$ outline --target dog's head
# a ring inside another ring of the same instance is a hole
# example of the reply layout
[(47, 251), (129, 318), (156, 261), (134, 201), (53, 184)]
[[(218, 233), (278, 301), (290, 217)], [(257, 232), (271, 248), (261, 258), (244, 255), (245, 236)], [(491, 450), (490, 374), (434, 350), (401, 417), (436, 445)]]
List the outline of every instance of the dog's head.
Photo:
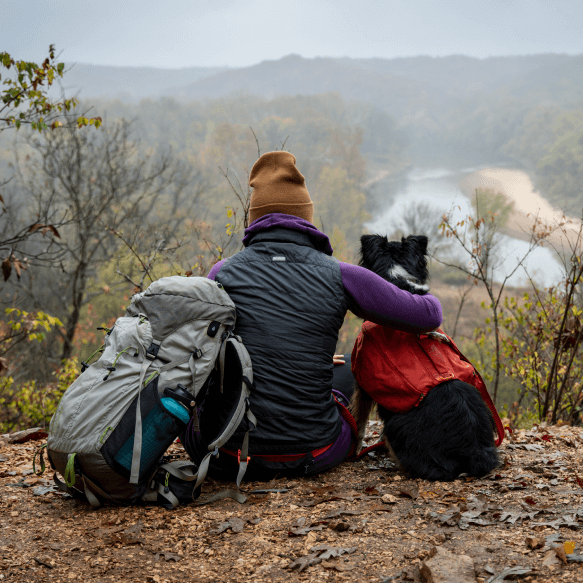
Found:
[(412, 293), (423, 295), (430, 290), (426, 283), (429, 278), (426, 255), (427, 251), (428, 238), (424, 236), (411, 235), (398, 241), (388, 241), (387, 236), (373, 235), (362, 235), (361, 240), (360, 260), (359, 264), (399, 287)]

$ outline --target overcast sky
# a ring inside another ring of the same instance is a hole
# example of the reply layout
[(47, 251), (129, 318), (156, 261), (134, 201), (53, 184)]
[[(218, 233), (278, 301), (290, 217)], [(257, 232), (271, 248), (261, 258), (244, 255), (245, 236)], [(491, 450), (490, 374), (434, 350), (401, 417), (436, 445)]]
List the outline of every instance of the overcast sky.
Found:
[(207, 0), (0, 0), (0, 51), (8, 51), (16, 59), (42, 60), (46, 55), (49, 44), (55, 44), (63, 61), (94, 64), (175, 68), (194, 66), (245, 66), (295, 53), (307, 57), (323, 56), (376, 57), (390, 58), (400, 56), (461, 54), (478, 57), (548, 53), (583, 54), (583, 0)]

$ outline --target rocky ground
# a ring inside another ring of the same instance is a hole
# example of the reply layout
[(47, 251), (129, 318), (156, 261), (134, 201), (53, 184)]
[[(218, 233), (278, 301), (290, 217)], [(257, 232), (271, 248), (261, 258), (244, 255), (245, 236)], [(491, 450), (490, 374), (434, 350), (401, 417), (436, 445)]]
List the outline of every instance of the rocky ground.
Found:
[[(51, 471), (39, 478), (32, 473), (32, 455), (42, 440), (13, 443), (0, 440), (0, 581), (36, 582), (73, 580), (94, 582), (255, 581), (431, 581), (435, 583), (496, 582), (518, 579), (527, 582), (583, 582), (583, 468), (583, 429), (553, 426), (515, 432), (501, 447), (504, 466), (483, 479), (462, 478), (452, 483), (435, 483), (409, 479), (382, 454), (344, 465), (319, 477), (246, 484), (244, 504), (229, 498), (167, 510), (154, 506), (119, 507), (108, 505), (96, 510), (53, 489)], [(200, 503), (234, 485), (207, 480)], [(377, 424), (370, 422), (370, 439), (376, 439)]]

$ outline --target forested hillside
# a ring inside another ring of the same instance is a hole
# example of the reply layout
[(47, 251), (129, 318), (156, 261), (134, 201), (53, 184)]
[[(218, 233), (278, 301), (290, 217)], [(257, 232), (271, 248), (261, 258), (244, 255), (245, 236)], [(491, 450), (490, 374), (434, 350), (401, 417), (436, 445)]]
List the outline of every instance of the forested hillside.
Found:
[[(583, 84), (579, 57), (548, 55), (477, 60), (466, 57), (391, 59), (306, 59), (294, 55), (243, 69), (168, 71), (100, 68), (88, 70), (93, 83), (85, 85), (78, 110), (103, 117), (103, 128), (77, 128), (76, 117), (49, 132), (0, 132), (1, 240), (4, 318), (0, 324), (0, 368), (8, 371), (0, 380), (0, 401), (7, 404), (0, 422), (7, 429), (48, 420), (58, 396), (77, 372), (75, 358), (84, 359), (100, 346), (102, 335), (94, 328), (112, 323), (135, 293), (157, 278), (170, 274), (205, 275), (216, 261), (239, 250), (249, 196), (248, 173), (259, 154), (280, 148), (293, 152), (314, 201), (316, 225), (329, 235), (337, 258), (354, 262), (364, 226), (412, 166), (462, 167), (500, 163), (528, 170), (542, 194), (577, 216), (583, 206)], [(579, 313), (576, 254), (565, 263), (565, 292), (538, 290), (539, 304), (519, 297), (522, 292), (496, 290), (486, 275), (481, 279), (453, 267), (435, 267), (436, 290), (446, 270), (449, 284), (442, 289), (448, 322), (489, 379), (503, 370), (515, 379), (529, 358), (545, 353), (547, 386), (537, 388), (537, 399), (558, 389), (557, 365), (579, 349), (582, 332), (566, 313)], [(537, 414), (576, 419), (581, 403), (583, 369), (577, 364), (566, 369), (574, 392), (561, 391), (557, 407)], [(540, 304), (545, 321), (561, 322), (560, 328), (518, 356), (512, 343), (494, 346), (494, 339), (532, 338)], [(410, 230), (429, 233), (436, 241), (439, 220), (411, 201)], [(496, 232), (482, 229), (484, 218), (477, 210), (469, 234), (476, 249), (492, 249)], [(360, 321), (349, 317), (340, 334), (338, 350), (350, 350)], [(498, 203), (486, 207), (500, 228), (505, 208), (491, 192), (480, 195)], [(515, 383), (501, 379), (502, 402), (511, 403), (517, 395)], [(483, 298), (486, 310), (497, 301), (496, 328), (492, 331), (489, 314), (478, 307)], [(479, 281), (491, 287), (479, 300), (467, 291)], [(490, 255), (479, 252), (468, 258), (488, 271)], [(530, 385), (519, 394), (524, 403), (532, 402), (535, 389)], [(74, 84), (82, 81), (83, 65), (66, 80)], [(558, 340), (569, 332), (576, 336), (572, 344), (563, 346)], [(451, 225), (450, 240), (455, 240), (459, 226)], [(459, 258), (441, 257), (454, 264)]]
[[(286, 107), (277, 97), (337, 93), (344, 102), (373, 105), (365, 121), (351, 107), (346, 110), (351, 123), (363, 127), (362, 153), (370, 160), (369, 168), (377, 172), (376, 161), (383, 163), (396, 140), (407, 161), (417, 166), (438, 165), (445, 166), (508, 163), (525, 168), (532, 174), (538, 188), (557, 204), (573, 210), (583, 201), (577, 186), (583, 177), (578, 150), (582, 134), (577, 120), (583, 111), (583, 56), (544, 54), (477, 59), (458, 55), (438, 58), (418, 57), (390, 59), (306, 58), (295, 55), (239, 69), (197, 68), (175, 70), (99, 67), (77, 64), (69, 70), (66, 86), (80, 93), (87, 103), (94, 103), (96, 97), (120, 98), (120, 104), (109, 104), (106, 109), (116, 115), (142, 116), (148, 111), (147, 123), (153, 132), (158, 120), (167, 120), (171, 111), (179, 109), (182, 115), (191, 118), (190, 109), (199, 110), (199, 116), (209, 115), (210, 109), (202, 110), (199, 100), (228, 98), (230, 112), (244, 111), (256, 96), (277, 104), (281, 113)], [(150, 105), (136, 103), (145, 96)], [(302, 105), (293, 105), (295, 117)], [(216, 105), (209, 120), (220, 110)], [(386, 144), (384, 136), (390, 133), (391, 137)]]

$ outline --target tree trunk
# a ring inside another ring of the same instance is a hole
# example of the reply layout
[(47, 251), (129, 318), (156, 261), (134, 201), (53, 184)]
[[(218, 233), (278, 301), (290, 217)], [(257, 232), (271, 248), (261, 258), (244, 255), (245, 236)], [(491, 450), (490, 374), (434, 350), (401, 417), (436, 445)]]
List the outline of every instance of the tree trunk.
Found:
[(66, 323), (65, 330), (65, 334), (61, 358), (61, 362), (72, 357), (73, 350), (73, 343), (80, 317), (80, 314), (83, 303), (87, 281), (86, 273), (88, 264), (80, 263), (75, 271), (72, 294), (73, 305), (73, 309)]

